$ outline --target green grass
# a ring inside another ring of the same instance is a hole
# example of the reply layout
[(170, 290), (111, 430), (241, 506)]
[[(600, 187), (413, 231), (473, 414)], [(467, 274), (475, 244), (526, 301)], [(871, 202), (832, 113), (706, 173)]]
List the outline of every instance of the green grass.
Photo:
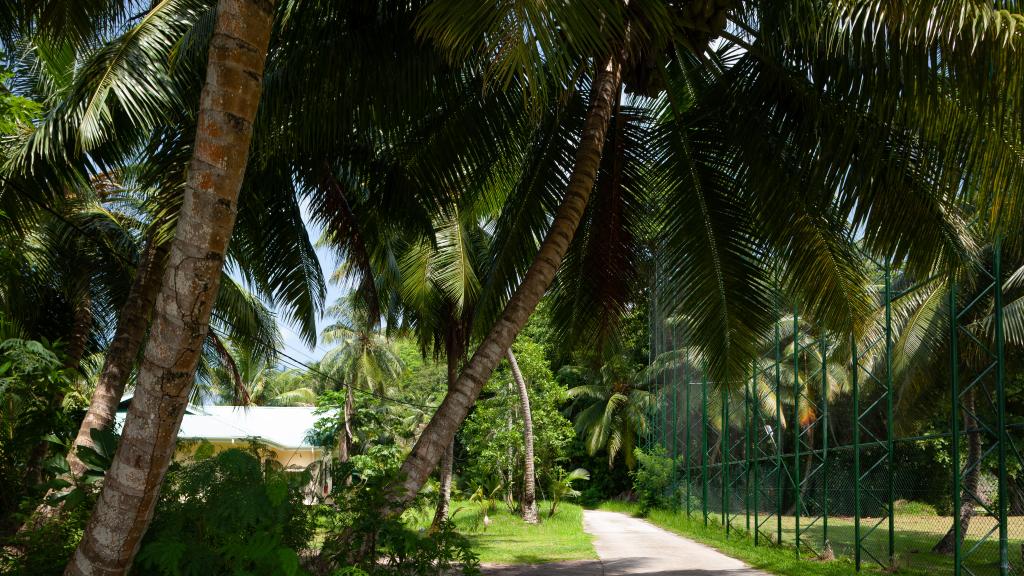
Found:
[[(467, 537), (483, 563), (506, 564), (535, 564), (571, 560), (597, 559), (591, 536), (582, 531), (582, 507), (567, 503), (560, 503), (555, 517), (547, 517), (550, 503), (539, 502), (541, 521), (538, 525), (526, 524), (519, 516), (511, 514), (501, 502), (490, 515), (491, 525), (485, 528), (479, 510), (479, 504), (462, 501), (454, 501), (451, 508), (454, 512), (454, 521), (459, 532)], [(417, 528), (429, 525), (433, 510), (416, 514), (413, 523)]]
[[(645, 518), (650, 522), (665, 529), (710, 546), (729, 556), (739, 559), (758, 569), (782, 576), (855, 576), (856, 572), (853, 562), (848, 559), (840, 557), (836, 549), (837, 559), (828, 563), (809, 559), (797, 559), (793, 548), (788, 546), (754, 546), (752, 539), (743, 534), (734, 534), (727, 540), (719, 524), (715, 524), (705, 527), (702, 520), (697, 517), (689, 520), (685, 514), (661, 510), (654, 510)], [(637, 504), (618, 501), (610, 501), (602, 504), (599, 509), (637, 515), (639, 508)], [(884, 573), (879, 569), (869, 568), (864, 572), (879, 574)], [(904, 574), (922, 574), (922, 572), (911, 570), (900, 570)]]

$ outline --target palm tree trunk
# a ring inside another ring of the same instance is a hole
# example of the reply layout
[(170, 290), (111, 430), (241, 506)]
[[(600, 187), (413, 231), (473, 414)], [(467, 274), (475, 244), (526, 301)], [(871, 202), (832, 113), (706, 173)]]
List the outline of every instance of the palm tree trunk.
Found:
[[(436, 529), (447, 519), (449, 514), (454, 463), (454, 435), (441, 458), (439, 472), (440, 482), (437, 506), (432, 523), (431, 529)], [(451, 324), (446, 335), (447, 383), (449, 394), (457, 381), (463, 348), (461, 334), (455, 327), (456, 320), (450, 319)]]
[(128, 572), (154, 512), (163, 479), (175, 449), (176, 438), (194, 380), (194, 373), (207, 333), (211, 310), (219, 287), (223, 261), (236, 216), (237, 200), (246, 167), (273, 19), (273, 0), (218, 0), (214, 32), (209, 45), (207, 72), (200, 102), (195, 141), (182, 204), (162, 286), (156, 302), (152, 329), (140, 368), (136, 392), (126, 420), (122, 438), (89, 523), (65, 573), (69, 575), (119, 575)]
[[(353, 406), (353, 393), (352, 384), (346, 384), (346, 397), (342, 411), (343, 426), (339, 434), (338, 445), (338, 460), (341, 464), (349, 462), (352, 443), (351, 421)], [(345, 486), (351, 485), (351, 474), (347, 473), (344, 479)]]
[[(68, 481), (72, 484), (85, 473), (86, 467), (77, 456), (76, 449), (82, 446), (95, 448), (91, 433), (92, 429), (102, 429), (112, 426), (117, 408), (141, 345), (160, 284), (163, 260), (166, 254), (166, 246), (156, 246), (148, 241), (142, 254), (136, 274), (127, 298), (121, 310), (116, 331), (106, 354), (103, 366), (89, 406), (73, 444), (66, 457), (70, 470)], [(36, 528), (61, 510), (62, 504), (53, 505), (47, 504), (57, 492), (51, 489), (22, 529)]]
[(135, 276), (127, 298), (121, 309), (115, 334), (107, 350), (101, 372), (88, 409), (67, 458), (72, 475), (77, 479), (87, 470), (75, 452), (77, 447), (95, 447), (90, 433), (94, 429), (102, 429), (112, 426), (125, 387), (142, 344), (161, 283), (164, 259), (168, 250), (167, 245), (157, 245), (151, 238), (144, 247)]
[(523, 421), (524, 457), (524, 486), (522, 508), (523, 520), (529, 523), (538, 523), (535, 489), (535, 473), (532, 418), (527, 385), (519, 368), (515, 355), (510, 347), (506, 353), (519, 394), (521, 402)]
[[(967, 457), (965, 463), (966, 474), (963, 481), (960, 511), (953, 511), (959, 515), (953, 521), (959, 523), (960, 534), (958, 543), (962, 545), (974, 513), (980, 479), (982, 448), (981, 436), (978, 424), (973, 415), (975, 408), (975, 400), (973, 391), (966, 396), (963, 417), (963, 424), (967, 437)], [(954, 552), (956, 544), (954, 526), (950, 527), (945, 536), (933, 547), (932, 552), (950, 555)], [(960, 463), (953, 463), (953, 467), (958, 467)], [(954, 473), (960, 473), (959, 469), (955, 468)]]
[(421, 488), (454, 437), (487, 380), (518, 333), (527, 321), (551, 283), (566, 253), (592, 192), (598, 171), (612, 109), (619, 96), (621, 57), (601, 59), (592, 85), (591, 102), (581, 135), (575, 162), (565, 196), (532, 264), (504, 309), (500, 318), (483, 340), (444, 399), (400, 469), (405, 478), (399, 493), (395, 494), (395, 512), (401, 509)]

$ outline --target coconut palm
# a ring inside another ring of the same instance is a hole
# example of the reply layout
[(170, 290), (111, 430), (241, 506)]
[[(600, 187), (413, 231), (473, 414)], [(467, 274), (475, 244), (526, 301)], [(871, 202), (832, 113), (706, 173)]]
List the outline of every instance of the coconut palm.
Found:
[(645, 372), (629, 365), (626, 359), (616, 356), (596, 368), (568, 366), (560, 371), (559, 376), (570, 381), (569, 398), (574, 400), (575, 423), (577, 431), (584, 438), (588, 453), (594, 454), (601, 450), (606, 451), (610, 469), (621, 452), (628, 469), (633, 470), (636, 464), (634, 450), (638, 445), (638, 439), (648, 431), (650, 412), (655, 398), (648, 388), (648, 378)]
[[(539, 172), (546, 194), (510, 200), (502, 232), (518, 242), (506, 245), (487, 284), (500, 297), (480, 319), (482, 342), (405, 464), (405, 498), (411, 498), (435, 467), (487, 378), (552, 281), (583, 218), (601, 167), (609, 124), (619, 102), (621, 78), (630, 91), (649, 95), (637, 125), (652, 130), (645, 154), (625, 145), (615, 147), (612, 176), (626, 174), (634, 156), (650, 164), (637, 172), (654, 192), (664, 249), (675, 271), (668, 281), (681, 296), (675, 306), (695, 315), (695, 340), (707, 349), (712, 374), (742, 374), (755, 353), (757, 336), (774, 321), (766, 252), (786, 262), (785, 286), (805, 300), (825, 327), (835, 330), (855, 329), (868, 300), (854, 288), (860, 273), (843, 241), (851, 230), (864, 230), (870, 251), (927, 269), (938, 255), (955, 260), (963, 250), (955, 241), (957, 199), (1020, 190), (1020, 160), (1004, 142), (1017, 142), (1016, 117), (1020, 110), (1019, 60), (1012, 56), (1022, 28), (1003, 24), (1019, 15), (980, 7), (967, 18), (948, 4), (872, 2), (851, 11), (845, 3), (739, 3), (734, 6), (653, 2), (639, 6), (608, 0), (552, 7), (517, 1), (483, 9), (460, 0), (438, 0), (418, 17), (418, 32), (440, 44), (453, 60), (472, 55), (487, 73), (488, 95), (518, 89), (537, 119), (581, 91), (585, 110), (556, 151), (558, 170)], [(294, 94), (262, 107), (268, 122), (257, 141), (297, 158), (303, 185), (319, 192), (320, 206), (345, 206), (348, 160), (328, 153), (367, 118), (436, 118), (436, 101), (405, 99), (407, 114), (369, 114), (370, 109), (350, 105), (336, 79), (311, 72), (321, 63), (373, 51), (355, 41), (381, 41), (371, 36), (335, 33), (341, 9), (293, 2), (281, 10), (282, 50), (275, 52), (266, 95)], [(131, 78), (131, 70), (147, 70), (137, 89), (102, 87), (100, 103), (130, 96), (126, 124), (135, 130), (174, 109), (165, 86), (137, 99), (167, 67), (164, 57), (194, 17), (166, 20), (166, 33), (150, 35), (143, 49), (153, 69), (120, 57), (115, 80)], [(506, 139), (498, 114), (483, 123), (466, 123), (444, 142), (470, 141), (487, 151)], [(419, 173), (435, 183), (451, 184), (481, 165), (464, 152)], [(93, 149), (114, 116), (71, 105), (84, 127), (77, 142)], [(353, 8), (369, 28), (396, 12), (414, 13), (419, 7), (359, 4)], [(413, 168), (451, 151), (447, 146), (421, 146)], [(1016, 201), (993, 202), (999, 222), (1014, 221)], [(603, 205), (612, 216), (625, 188), (611, 185)], [(53, 145), (34, 148), (64, 154), (71, 143), (59, 129)], [(367, 137), (360, 151), (394, 153), (377, 137)], [(323, 211), (341, 226), (353, 221), (343, 209)], [(397, 89), (393, 100), (382, 90), (383, 107), (409, 94)], [(512, 206), (528, 202), (527, 219)], [(374, 203), (379, 211), (403, 204)], [(317, 118), (297, 128), (295, 119)], [(192, 140), (186, 128), (178, 139)], [(1002, 95), (994, 104), (988, 91)], [(982, 56), (991, 66), (976, 66)]]
[(157, 492), (175, 448), (176, 432), (182, 417), (219, 284), (222, 264), (236, 215), (236, 204), (249, 156), (238, 150), (248, 150), (261, 87), (261, 79), (273, 20), (272, 3), (220, 0), (217, 6), (213, 37), (209, 49), (207, 70), (183, 200), (169, 254), (164, 282), (157, 300), (150, 337), (142, 361), (132, 407), (126, 419), (122, 441), (112, 463), (95, 509), (66, 573), (71, 574), (117, 573), (128, 569), (155, 508)]
[[(982, 246), (978, 261), (951, 273), (934, 275), (894, 301), (892, 307), (894, 341), (892, 361), (893, 381), (896, 387), (897, 407), (903, 413), (913, 415), (920, 411), (904, 409), (926, 403), (929, 396), (948, 394), (947, 384), (950, 380), (949, 349), (951, 282), (956, 281), (955, 299), (958, 306), (975, 303), (958, 322), (970, 337), (961, 337), (960, 373), (981, 373), (988, 360), (980, 347), (982, 343), (992, 346), (995, 338), (992, 293), (985, 278), (992, 273), (993, 245)], [(961, 543), (966, 534), (980, 498), (978, 488), (982, 472), (983, 436), (978, 421), (977, 386), (966, 391), (951, 417), (961, 419), (967, 447), (964, 463), (954, 463), (958, 468), (955, 473), (963, 473), (962, 505), (953, 521), (959, 523)], [(1016, 348), (1024, 347), (1024, 269), (1019, 252), (1013, 245), (1003, 251), (1003, 277), (994, 280), (1003, 293), (1004, 303), (1003, 316), (1005, 345)], [(933, 548), (935, 552), (951, 554), (956, 546), (955, 531), (952, 527)], [(920, 426), (924, 419), (902, 419), (904, 426)], [(897, 283), (913, 286), (913, 279), (899, 273)], [(977, 234), (980, 226), (971, 231)]]
[[(978, 89), (989, 80), (969, 67), (970, 56), (948, 38), (971, 36), (952, 11), (935, 20), (943, 33), (918, 35), (931, 27), (924, 8), (873, 3), (854, 14), (839, 3), (744, 3), (740, 6), (588, 3), (587, 10), (516, 3), (471, 11), (461, 0), (444, 0), (429, 4), (419, 22), (421, 32), (446, 47), (455, 59), (481, 49), (495, 56), (488, 69), (495, 86), (523, 78), (532, 97), (578, 85), (573, 79), (587, 75), (591, 103), (573, 161), (564, 172), (567, 192), (523, 264), (494, 283), (509, 295), (483, 325), (493, 326), (404, 466), (407, 498), (416, 492), (499, 359), (495, 356), (521, 327), (562, 262), (594, 192), (600, 191), (601, 152), (614, 156), (607, 174), (633, 186), (609, 185), (595, 214), (610, 227), (593, 233), (613, 240), (595, 245), (621, 250), (632, 245), (615, 232), (629, 225), (622, 208), (652, 196), (659, 250), (670, 265), (664, 285), (679, 297), (671, 307), (693, 316), (693, 339), (703, 350), (715, 380), (741, 380), (764, 332), (774, 323), (774, 262), (783, 262), (782, 288), (797, 296), (825, 329), (843, 332), (861, 329), (871, 307), (859, 256), (848, 239), (864, 228), (867, 249), (927, 269), (938, 257), (959, 261), (967, 251), (954, 232), (962, 225), (954, 202), (965, 195), (986, 195), (981, 180), (966, 175), (973, 184), (961, 189), (958, 179), (919, 179), (947, 158), (961, 158), (941, 170), (946, 174), (1000, 173), (1000, 177), (1019, 182), (1021, 162), (986, 144), (970, 117), (956, 112), (961, 89), (979, 110), (985, 106)], [(949, 54), (948, 67), (907, 67), (879, 82), (874, 62), (936, 51)], [(621, 76), (627, 91), (653, 97), (639, 100), (633, 127), (653, 137), (632, 139), (645, 147), (640, 151), (625, 137), (606, 150), (613, 128), (630, 127), (626, 106), (618, 97)], [(1007, 86), (1013, 96), (995, 107), (991, 129), (1002, 138), (1013, 138), (1003, 121), (1021, 90)], [(1017, 74), (1018, 67), (996, 41), (983, 48), (1000, 71)], [(934, 89), (911, 95), (894, 87), (907, 85), (903, 75), (935, 78)], [(904, 14), (899, 27), (871, 26), (894, 11)], [(993, 12), (983, 9), (978, 24), (997, 36)], [(961, 134), (970, 144), (959, 152), (943, 134)], [(591, 290), (613, 304), (620, 291)], [(966, 73), (941, 91), (937, 86), (962, 70)], [(599, 264), (630, 261), (605, 253)], [(589, 278), (615, 279), (614, 272), (599, 275), (590, 267)], [(886, 41), (860, 31), (885, 29)], [(1019, 32), (1000, 36), (1006, 42), (1019, 43)], [(872, 95), (850, 98), (867, 84)], [(715, 35), (725, 39), (709, 51), (708, 43)], [(597, 310), (626, 310), (626, 306), (600, 306)], [(918, 223), (923, 218), (933, 222), (925, 232)]]
[(315, 406), (317, 395), (313, 388), (309, 386), (308, 375), (292, 370), (281, 370), (276, 367), (266, 358), (251, 354), (245, 347), (231, 344), (229, 341), (224, 351), (231, 356), (231, 361), (222, 363), (211, 372), (208, 386), (209, 392), (203, 395), (208, 397), (216, 403), (230, 405), (283, 406)]
[(354, 437), (352, 429), (355, 390), (363, 390), (379, 395), (385, 394), (389, 387), (400, 375), (403, 365), (392, 343), (388, 337), (376, 331), (377, 321), (358, 300), (350, 296), (341, 299), (328, 308), (327, 312), (335, 321), (323, 330), (322, 341), (332, 347), (321, 360), (320, 367), (343, 383), (346, 399), (342, 412), (342, 430), (338, 442), (338, 457), (341, 462), (348, 462)]

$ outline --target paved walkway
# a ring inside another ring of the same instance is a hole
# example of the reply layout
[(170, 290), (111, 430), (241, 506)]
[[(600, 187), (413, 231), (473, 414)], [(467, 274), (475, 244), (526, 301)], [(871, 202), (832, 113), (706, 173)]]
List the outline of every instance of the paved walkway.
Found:
[(600, 561), (579, 561), (529, 566), (490, 567), (483, 570), (485, 574), (499, 576), (587, 576), (592, 575), (615, 576), (641, 574), (655, 576), (768, 576), (764, 573), (750, 568), (740, 561), (724, 555), (710, 548), (661, 529), (645, 521), (619, 513), (589, 510), (584, 512), (584, 530), (595, 536), (594, 544)]

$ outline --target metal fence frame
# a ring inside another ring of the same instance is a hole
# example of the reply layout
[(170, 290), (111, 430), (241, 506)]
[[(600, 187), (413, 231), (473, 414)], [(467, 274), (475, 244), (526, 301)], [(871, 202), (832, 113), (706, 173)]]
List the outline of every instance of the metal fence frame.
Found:
[[(951, 281), (948, 301), (951, 420), (949, 432), (908, 439), (895, 437), (894, 410), (892, 303), (916, 288), (897, 291), (892, 286), (891, 263), (873, 261), (881, 278), (882, 313), (873, 341), (859, 342), (850, 335), (853, 440), (851, 445), (829, 446), (828, 433), (822, 433), (822, 446), (814, 446), (808, 439), (815, 429), (828, 431), (830, 421), (828, 381), (824, 359), (836, 338), (819, 337), (817, 344), (822, 366), (806, 379), (820, 378), (817, 398), (810, 396), (800, 381), (799, 309), (793, 308), (794, 347), (788, 358), (782, 352), (779, 323), (774, 330), (774, 363), (766, 367), (753, 363), (747, 380), (718, 386), (720, 430), (714, 430), (712, 388), (706, 377), (687, 373), (685, 360), (682, 369), (663, 371), (653, 383), (658, 399), (646, 444), (663, 446), (670, 457), (682, 463), (673, 469), (672, 494), (686, 504), (679, 509), (689, 517), (699, 514), (705, 526), (712, 525), (716, 507), (726, 539), (738, 530), (751, 536), (755, 545), (783, 545), (783, 516), (794, 516), (796, 537), (790, 543), (798, 558), (802, 553), (818, 556), (829, 546), (829, 475), (837, 472), (830, 457), (838, 450), (852, 451), (853, 461), (849, 476), (853, 486), (853, 558), (858, 572), (868, 563), (885, 568), (895, 567), (897, 534), (894, 506), (894, 454), (896, 441), (949, 439), (952, 468), (950, 484), (956, 545), (953, 557), (953, 574), (1024, 574), (1024, 563), (1012, 566), (1009, 555), (1007, 464), (1014, 458), (1024, 461), (1010, 437), (1007, 416), (1000, 243), (995, 243), (992, 272), (984, 271), (987, 284), (972, 302), (960, 302), (955, 281)], [(969, 414), (985, 437), (985, 456), (996, 454), (996, 502), (990, 502), (976, 494), (969, 495), (985, 516), (994, 520), (993, 527), (977, 541), (960, 545), (959, 523), (964, 477), (971, 472), (962, 465), (959, 440), (966, 434), (959, 422), (968, 410), (963, 398), (971, 392), (988, 399), (991, 416), (987, 419), (977, 410)], [(656, 276), (651, 305), (651, 360), (668, 350), (685, 349), (685, 333), (673, 323), (666, 323), (669, 299), (658, 292)], [(963, 323), (965, 314), (979, 306), (990, 297), (995, 331), (993, 342), (980, 341)], [(960, 361), (965, 340), (985, 353), (986, 364), (970, 375)], [(982, 570), (971, 561), (984, 545), (998, 544), (998, 566)], [(792, 384), (792, 415), (783, 415), (782, 391)], [(884, 533), (886, 542), (882, 551), (868, 546), (869, 537)], [(885, 435), (877, 436), (866, 423), (872, 419), (885, 421)], [(775, 413), (766, 419), (761, 408), (769, 396), (775, 397)], [(782, 382), (780, 368), (788, 363), (793, 366), (793, 382)], [(782, 509), (787, 489), (792, 491), (793, 506), (790, 514)], [(820, 524), (823, 538), (813, 541), (804, 534)], [(883, 476), (883, 490), (873, 489), (866, 480)], [(783, 433), (792, 434), (793, 451), (785, 452)], [(800, 422), (801, 402), (814, 417)], [(740, 428), (728, 425), (732, 415), (743, 415)], [(804, 494), (813, 485), (822, 488), (804, 502)], [(881, 513), (864, 514), (867, 504)], [(791, 417), (796, 425), (783, 425), (783, 419)], [(870, 398), (863, 385), (871, 381)], [(718, 464), (713, 463), (716, 450), (720, 455)], [(680, 413), (685, 431), (680, 435)], [(875, 362), (864, 361), (870, 352)]]

